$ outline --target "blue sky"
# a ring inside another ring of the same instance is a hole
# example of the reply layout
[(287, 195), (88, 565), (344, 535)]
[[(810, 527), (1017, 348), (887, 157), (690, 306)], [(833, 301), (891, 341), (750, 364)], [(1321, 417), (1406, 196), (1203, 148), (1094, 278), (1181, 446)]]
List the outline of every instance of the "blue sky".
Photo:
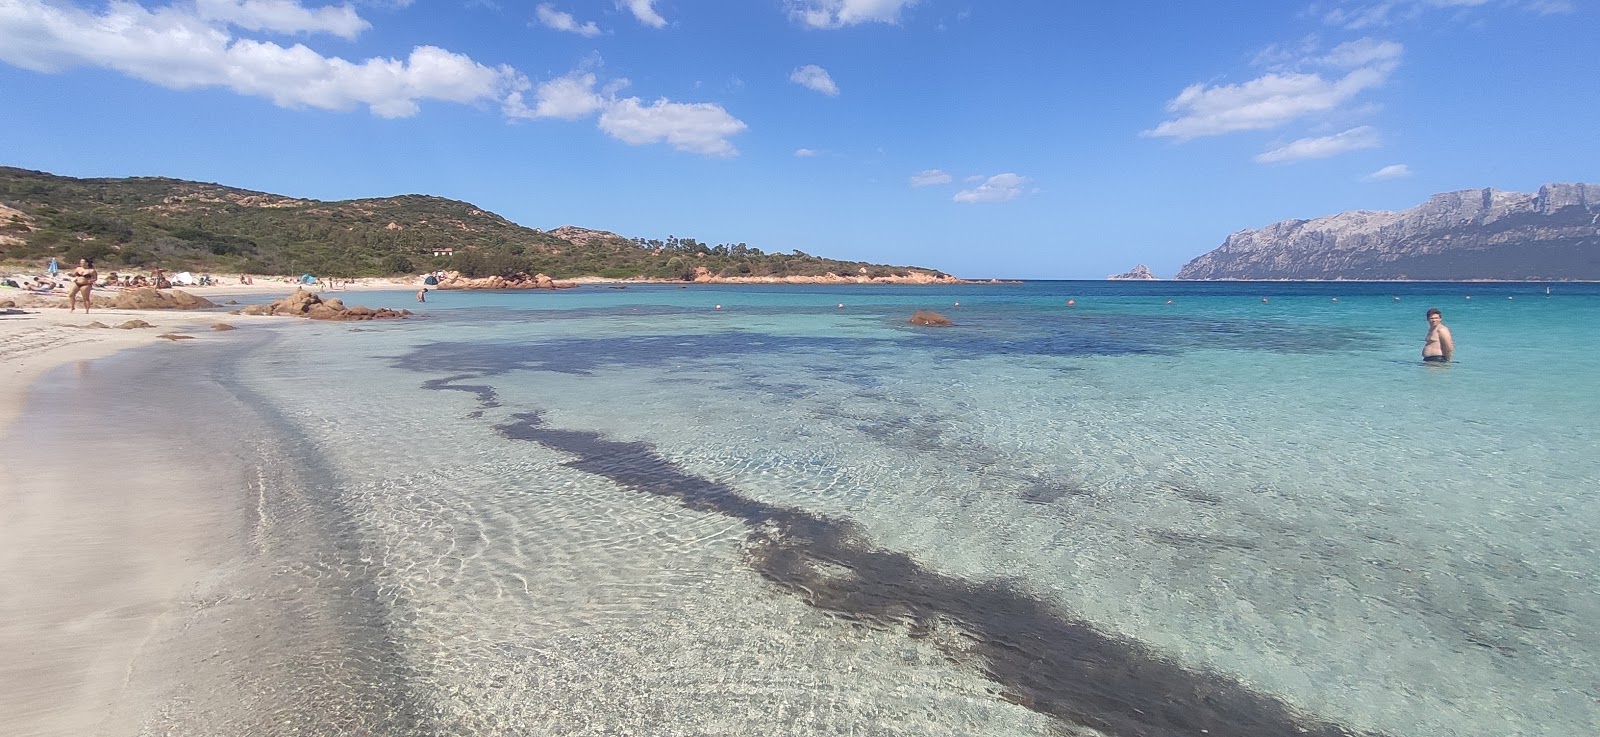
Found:
[(549, 0), (366, 0), (346, 5), (303, 0), (125, 0), (116, 3), (0, 0), (0, 163), (74, 176), (163, 175), (323, 200), (422, 192), (466, 200), (534, 228), (572, 224), (650, 238), (670, 235), (887, 263), (924, 265), (971, 277), (1100, 278), (1142, 262), (1164, 277), (1239, 229), (1348, 210), (1409, 208), (1435, 192), (1484, 187), (1529, 192), (1546, 182), (1600, 181), (1600, 81), (1593, 52), (1600, 27), (1590, 0), (1318, 0), (1314, 2), (980, 2), (940, 0)]

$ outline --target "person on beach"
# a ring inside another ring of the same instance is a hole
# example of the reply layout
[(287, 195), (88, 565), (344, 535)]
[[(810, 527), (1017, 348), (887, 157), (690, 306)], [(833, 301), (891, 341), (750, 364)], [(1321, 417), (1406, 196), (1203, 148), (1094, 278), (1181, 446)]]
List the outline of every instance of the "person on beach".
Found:
[(86, 258), (80, 260), (77, 268), (71, 273), (72, 285), (68, 295), (69, 301), (69, 312), (75, 311), (79, 295), (81, 294), (86, 314), (90, 311), (92, 290), (98, 279), (98, 274), (90, 260)]
[(1453, 339), (1449, 328), (1443, 324), (1441, 311), (1436, 308), (1429, 308), (1426, 312), (1429, 329), (1426, 336), (1422, 354), (1424, 362), (1436, 362), (1441, 363), (1449, 361), (1454, 351)]

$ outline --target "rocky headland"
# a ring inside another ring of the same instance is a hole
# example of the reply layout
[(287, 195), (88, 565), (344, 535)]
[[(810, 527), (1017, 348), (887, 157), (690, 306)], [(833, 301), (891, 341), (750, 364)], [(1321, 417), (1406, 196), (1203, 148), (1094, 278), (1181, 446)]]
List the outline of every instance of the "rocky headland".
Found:
[(1179, 279), (1392, 280), (1600, 280), (1600, 184), (1546, 184), (1533, 194), (1481, 189), (1436, 194), (1419, 206), (1400, 211), (1354, 211), (1308, 220), (1287, 220), (1260, 229), (1240, 231), (1229, 236), (1220, 247), (1187, 263), (1177, 275)]

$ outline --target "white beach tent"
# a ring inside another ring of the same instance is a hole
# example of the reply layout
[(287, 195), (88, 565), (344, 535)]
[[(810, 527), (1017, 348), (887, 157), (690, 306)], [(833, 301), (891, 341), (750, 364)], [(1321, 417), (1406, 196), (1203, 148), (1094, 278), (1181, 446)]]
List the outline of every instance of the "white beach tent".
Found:
[(176, 273), (170, 277), (170, 281), (175, 284), (192, 285), (196, 283), (196, 278), (188, 271)]

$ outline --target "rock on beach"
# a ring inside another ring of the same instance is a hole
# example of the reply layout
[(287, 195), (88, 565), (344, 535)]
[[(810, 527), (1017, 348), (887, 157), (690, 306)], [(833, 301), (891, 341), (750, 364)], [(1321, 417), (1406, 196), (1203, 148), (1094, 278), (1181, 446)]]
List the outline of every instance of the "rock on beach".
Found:
[(334, 298), (325, 300), (316, 294), (299, 289), (293, 294), (265, 305), (252, 305), (243, 309), (242, 314), (253, 315), (295, 316), (321, 320), (346, 321), (403, 318), (413, 314), (408, 310), (395, 310), (388, 308), (346, 307), (341, 300)]

